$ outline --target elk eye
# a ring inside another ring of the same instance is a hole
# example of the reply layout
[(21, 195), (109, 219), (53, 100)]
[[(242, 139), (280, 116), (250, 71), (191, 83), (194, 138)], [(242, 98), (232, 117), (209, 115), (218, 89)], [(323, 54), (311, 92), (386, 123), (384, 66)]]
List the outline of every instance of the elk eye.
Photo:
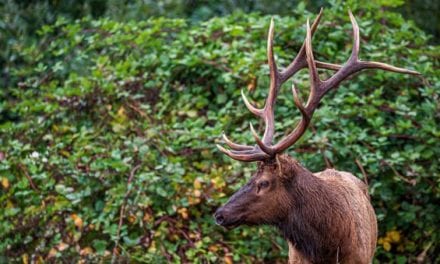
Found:
[(258, 183), (258, 189), (263, 189), (269, 187), (269, 183), (270, 185), (269, 181), (265, 180), (264, 180)]

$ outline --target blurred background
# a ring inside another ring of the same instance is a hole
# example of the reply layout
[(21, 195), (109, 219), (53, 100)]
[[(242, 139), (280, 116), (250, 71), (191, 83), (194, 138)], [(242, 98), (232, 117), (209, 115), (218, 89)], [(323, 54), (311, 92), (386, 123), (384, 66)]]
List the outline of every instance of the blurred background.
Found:
[[(239, 0), (219, 1), (197, 0), (162, 0), (158, 1), (146, 0), (60, 0), (4, 0), (0, 5), (2, 16), (0, 27), (3, 37), (35, 36), (35, 32), (43, 25), (54, 23), (58, 17), (63, 17), (71, 21), (85, 17), (91, 17), (95, 19), (105, 17), (118, 21), (142, 20), (152, 17), (185, 18), (194, 23), (210, 19), (215, 16), (223, 16), (238, 12), (250, 13), (255, 12), (263, 15), (274, 14), (285, 16), (293, 14), (294, 10), (301, 1)], [(412, 20), (421, 28), (432, 36), (431, 43), (438, 43), (440, 39), (440, 20), (439, 16), (440, 8), (440, 2), (435, 0), (419, 0), (415, 1), (396, 0), (392, 1), (374, 1), (390, 10), (401, 13), (405, 19)], [(320, 7), (329, 7), (329, 2), (324, 0), (302, 1), (308, 10), (316, 12)]]
[[(378, 217), (379, 235), (375, 263), (440, 263), (440, 139), (440, 46), (440, 1), (371, 0), (367, 1), (285, 1), (253, 0), (206, 1), (184, 0), (153, 1), (145, 0), (48, 0), (44, 1), (2, 0), (0, 7), (0, 263), (267, 263), (286, 263), (288, 246), (272, 227), (242, 227), (228, 231), (214, 225), (212, 213), (251, 176), (256, 166), (233, 161), (215, 149), (223, 130), (239, 143), (254, 144), (248, 125), (250, 120), (262, 132), (261, 123), (246, 110), (240, 96), (242, 88), (256, 104), (261, 106), (268, 88), (268, 68), (266, 64), (266, 36), (270, 17), (275, 16), (275, 51), (280, 67), (288, 65), (304, 41), (306, 19), (315, 17), (320, 7), (325, 7), (323, 19), (313, 41), (314, 53), (319, 60), (343, 64), (351, 51), (351, 27), (347, 12), (350, 8), (357, 18), (361, 33), (361, 58), (389, 63), (422, 72), (421, 78), (380, 71), (364, 71), (324, 98), (309, 130), (298, 143), (286, 151), (314, 172), (330, 167), (351, 172), (360, 178), (368, 180), (373, 204)], [(289, 89), (282, 89), (276, 111), (276, 138), (280, 138), (298, 122), (300, 114), (295, 108)], [(294, 77), (302, 93), (306, 97), (309, 84), (307, 71), (301, 71)], [(323, 70), (320, 77), (327, 78), (332, 72)]]

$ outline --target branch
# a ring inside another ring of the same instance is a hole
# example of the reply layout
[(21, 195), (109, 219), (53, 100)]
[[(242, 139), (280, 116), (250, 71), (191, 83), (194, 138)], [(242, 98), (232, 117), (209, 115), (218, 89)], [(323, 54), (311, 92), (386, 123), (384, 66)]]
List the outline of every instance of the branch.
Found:
[(36, 185), (35, 185), (26, 168), (23, 164), (19, 163), (21, 164), (18, 164), (19, 169), (21, 170), (27, 179), (31, 187), (34, 191), (39, 192), (39, 190)]
[(125, 217), (126, 202), (131, 191), (131, 190), (130, 186), (133, 179), (137, 170), (139, 169), (141, 165), (139, 164), (138, 164), (130, 171), (130, 175), (127, 182), (127, 190), (124, 196), (124, 197), (120, 210), (119, 220), (117, 232), (117, 236), (115, 241), (115, 245), (113, 249), (111, 263), (114, 264), (116, 261), (116, 251), (119, 246), (120, 234), (123, 222), (123, 220)]
[(367, 173), (366, 172), (363, 166), (359, 160), (359, 158), (358, 160), (356, 157), (355, 162), (361, 171), (362, 175), (363, 175), (365, 184), (368, 186), (369, 186)]

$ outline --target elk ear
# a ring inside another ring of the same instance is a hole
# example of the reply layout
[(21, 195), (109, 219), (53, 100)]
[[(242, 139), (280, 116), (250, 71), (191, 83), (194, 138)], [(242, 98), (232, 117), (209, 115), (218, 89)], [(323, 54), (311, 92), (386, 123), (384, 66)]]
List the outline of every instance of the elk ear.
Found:
[(292, 178), (294, 175), (293, 166), (292, 168), (292, 163), (294, 160), (288, 156), (284, 155), (276, 155), (276, 163), (278, 172), (278, 176), (286, 180)]
[(276, 157), (276, 161), (277, 165), (278, 175), (284, 179), (288, 180), (291, 179), (296, 176), (304, 173), (304, 172), (308, 170), (306, 169), (300, 165), (300, 163), (296, 160), (287, 155), (277, 155)]

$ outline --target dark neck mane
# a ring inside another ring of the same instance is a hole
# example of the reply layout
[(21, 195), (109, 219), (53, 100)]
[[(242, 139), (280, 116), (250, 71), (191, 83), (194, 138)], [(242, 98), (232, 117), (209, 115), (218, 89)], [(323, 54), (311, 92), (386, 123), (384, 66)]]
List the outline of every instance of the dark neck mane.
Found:
[(340, 188), (331, 185), (315, 176), (305, 168), (295, 162), (295, 164), (291, 165), (293, 176), (291, 176), (290, 192), (292, 204), (288, 217), (284, 221), (277, 225), (285, 238), (305, 257), (313, 263), (336, 263), (337, 254), (340, 261), (344, 258), (344, 247), (341, 243), (349, 234), (349, 225), (344, 223), (349, 222), (350, 214), (342, 207), (345, 204), (344, 197), (340, 195)]

